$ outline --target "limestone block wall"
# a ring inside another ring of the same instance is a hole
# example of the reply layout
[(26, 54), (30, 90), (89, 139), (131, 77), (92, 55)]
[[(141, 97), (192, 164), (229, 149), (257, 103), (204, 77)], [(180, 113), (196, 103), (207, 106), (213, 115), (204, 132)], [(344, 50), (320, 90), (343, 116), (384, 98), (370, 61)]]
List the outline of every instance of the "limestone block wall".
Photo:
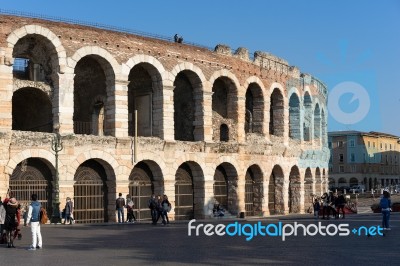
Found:
[[(177, 206), (178, 172), (191, 177), (194, 217), (204, 217), (209, 214), (209, 207), (214, 195), (214, 177), (218, 168), (226, 179), (229, 201), (235, 208), (234, 213), (250, 212), (247, 208), (260, 209), (263, 215), (304, 211), (306, 202), (304, 189), (307, 173), (311, 173), (312, 193), (319, 193), (327, 189), (327, 165), (329, 152), (326, 147), (326, 125), (327, 111), (327, 91), (323, 83), (289, 65), (287, 61), (265, 52), (256, 52), (252, 59), (246, 48), (241, 47), (233, 53), (228, 45), (217, 45), (214, 51), (194, 46), (77, 25), (27, 18), (0, 15), (0, 121), (0, 194), (4, 195), (16, 170), (24, 161), (33, 166), (45, 164), (51, 174), (45, 178), (54, 184), (55, 158), (50, 146), (55, 135), (50, 128), (58, 128), (64, 146), (59, 155), (60, 199), (72, 195), (82, 166), (95, 169), (105, 180), (107, 191), (107, 214), (110, 222), (115, 220), (114, 203), (117, 193), (129, 194), (133, 182), (133, 173), (137, 170), (148, 175), (155, 193), (167, 193), (173, 205)], [(44, 99), (49, 106), (50, 118), (45, 121), (50, 130), (46, 131), (28, 127), (28, 122), (35, 123), (44, 117), (27, 120), (28, 109), (17, 101), (29, 94), (34, 99)], [(43, 65), (44, 74), (39, 81), (25, 80), (17, 77), (12, 65), (15, 59)], [(134, 144), (134, 118), (130, 105), (139, 110), (137, 147)], [(229, 139), (221, 142), (221, 123), (228, 127)], [(32, 46), (41, 53), (31, 54), (24, 48)], [(249, 118), (254, 117), (253, 131), (249, 133)], [(262, 183), (257, 187), (250, 186), (249, 179)], [(226, 115), (217, 108), (223, 102)], [(249, 194), (256, 197), (253, 202), (248, 202)], [(84, 82), (90, 78), (95, 82)]]

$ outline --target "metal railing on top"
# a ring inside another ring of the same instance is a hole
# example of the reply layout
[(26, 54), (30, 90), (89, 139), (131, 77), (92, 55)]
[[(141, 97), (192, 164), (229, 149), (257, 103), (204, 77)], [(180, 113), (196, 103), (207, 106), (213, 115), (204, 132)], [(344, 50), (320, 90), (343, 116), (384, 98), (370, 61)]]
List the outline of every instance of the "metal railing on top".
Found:
[[(55, 22), (60, 22), (79, 25), (93, 27), (101, 29), (137, 35), (144, 37), (148, 37), (166, 41), (174, 42), (174, 38), (156, 34), (135, 30), (123, 27), (114, 26), (100, 23), (96, 23), (74, 19), (66, 18), (55, 16), (39, 14), (30, 12), (26, 12), (10, 10), (2, 9), (0, 7), (0, 14), (39, 19), (42, 19)], [(186, 44), (206, 49), (213, 51), (214, 49), (208, 46), (184, 40), (184, 44)]]

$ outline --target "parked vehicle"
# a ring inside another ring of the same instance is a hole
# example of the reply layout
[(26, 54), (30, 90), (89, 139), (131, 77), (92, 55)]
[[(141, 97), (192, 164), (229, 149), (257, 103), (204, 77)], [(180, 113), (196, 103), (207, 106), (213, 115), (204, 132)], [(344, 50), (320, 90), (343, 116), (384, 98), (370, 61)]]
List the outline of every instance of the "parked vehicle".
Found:
[(354, 190), (354, 193), (358, 193), (365, 192), (365, 186), (363, 185), (356, 185), (358, 186), (354, 186), (350, 187), (350, 191), (349, 192), (353, 193)]

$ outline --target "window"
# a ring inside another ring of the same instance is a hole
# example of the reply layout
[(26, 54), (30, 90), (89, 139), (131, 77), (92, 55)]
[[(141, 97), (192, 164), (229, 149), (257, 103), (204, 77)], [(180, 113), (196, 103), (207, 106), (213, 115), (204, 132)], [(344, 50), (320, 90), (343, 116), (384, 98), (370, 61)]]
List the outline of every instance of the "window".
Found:
[(331, 165), (329, 168), (329, 172), (332, 173), (333, 173), (333, 167)]
[(385, 144), (385, 150), (387, 150), (387, 144)]
[(339, 161), (342, 162), (344, 161), (344, 155), (343, 154), (339, 154)]
[(368, 141), (368, 148), (370, 148), (371, 144), (370, 146), (370, 141)]
[(354, 173), (356, 172), (356, 165), (352, 165), (351, 168), (351, 172)]
[(344, 172), (344, 165), (340, 165), (339, 168), (339, 172), (342, 173)]
[(355, 154), (353, 153), (351, 153), (351, 162), (355, 162)]
[(390, 150), (392, 150), (392, 144), (390, 144)]
[(373, 144), (373, 148), (377, 147), (376, 146), (374, 141)]
[(338, 141), (337, 143), (337, 147), (340, 147), (338, 148), (343, 147), (343, 141)]
[(332, 148), (332, 142), (328, 142), (328, 147), (331, 148)]
[(380, 149), (383, 149), (383, 145), (384, 144), (380, 143)]
[(355, 147), (355, 141), (354, 140), (350, 140), (350, 147)]

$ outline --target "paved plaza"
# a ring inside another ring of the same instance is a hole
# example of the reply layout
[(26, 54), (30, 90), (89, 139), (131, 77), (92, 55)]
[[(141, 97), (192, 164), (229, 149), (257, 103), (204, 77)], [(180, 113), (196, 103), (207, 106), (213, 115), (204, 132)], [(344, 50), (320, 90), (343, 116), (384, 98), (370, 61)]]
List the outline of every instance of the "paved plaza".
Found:
[[(44, 240), (42, 250), (30, 251), (26, 250), (31, 241), (30, 228), (22, 228), (23, 236), (22, 240), (16, 240), (17, 249), (9, 249), (4, 245), (0, 245), (0, 265), (144, 265), (237, 265), (268, 264), (277, 265), (281, 264), (298, 265), (400, 265), (400, 238), (399, 213), (392, 213), (391, 220), (392, 230), (387, 232), (386, 236), (357, 236), (352, 233), (348, 236), (290, 236), (283, 242), (281, 237), (256, 236), (250, 241), (246, 241), (245, 236), (205, 236), (203, 232), (198, 236), (188, 236), (188, 222), (178, 222), (165, 226), (159, 225), (155, 226), (145, 223), (127, 224), (73, 225), (48, 225), (42, 226), (42, 233)], [(359, 214), (350, 215), (343, 220), (320, 220), (323, 225), (348, 223), (350, 229), (365, 226), (380, 225), (380, 214)], [(264, 224), (272, 223), (276, 224), (280, 221), (285, 224), (301, 223), (305, 225), (316, 223), (312, 216), (306, 215), (294, 215), (264, 219), (239, 219), (242, 225), (246, 223), (254, 224), (260, 221)], [(212, 220), (196, 221), (194, 225), (201, 223), (226, 224), (235, 222), (235, 220), (221, 220)]]

